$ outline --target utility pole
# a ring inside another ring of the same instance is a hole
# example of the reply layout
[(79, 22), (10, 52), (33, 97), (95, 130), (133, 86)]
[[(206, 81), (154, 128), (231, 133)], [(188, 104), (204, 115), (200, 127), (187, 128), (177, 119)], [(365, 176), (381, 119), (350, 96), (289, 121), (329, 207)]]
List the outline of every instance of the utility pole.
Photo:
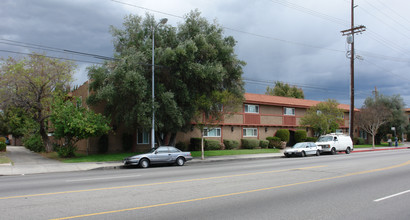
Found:
[(344, 36), (348, 36), (348, 43), (351, 44), (350, 57), (350, 70), (351, 74), (350, 91), (350, 96), (351, 100), (349, 114), (349, 134), (352, 139), (354, 138), (354, 61), (355, 57), (354, 44), (354, 35), (360, 33), (364, 31), (366, 27), (362, 25), (357, 27), (354, 27), (354, 8), (358, 6), (354, 6), (354, 0), (352, 0), (351, 3), (351, 28), (346, 30), (341, 31), (343, 37)]

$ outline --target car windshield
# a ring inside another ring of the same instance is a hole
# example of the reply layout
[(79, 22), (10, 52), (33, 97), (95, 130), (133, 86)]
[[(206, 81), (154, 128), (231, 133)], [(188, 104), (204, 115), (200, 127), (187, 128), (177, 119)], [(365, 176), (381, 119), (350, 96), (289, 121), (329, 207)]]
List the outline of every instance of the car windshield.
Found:
[(326, 142), (334, 140), (333, 139), (333, 137), (331, 136), (322, 136), (316, 141), (319, 142)]
[(293, 148), (306, 148), (306, 144), (304, 143), (298, 143), (294, 145)]

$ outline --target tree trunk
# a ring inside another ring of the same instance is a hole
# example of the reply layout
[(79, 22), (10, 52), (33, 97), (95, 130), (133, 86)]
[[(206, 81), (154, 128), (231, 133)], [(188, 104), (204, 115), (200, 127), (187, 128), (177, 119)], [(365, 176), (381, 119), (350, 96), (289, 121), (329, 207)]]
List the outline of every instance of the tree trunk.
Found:
[(176, 133), (171, 133), (170, 135), (169, 144), (168, 142), (169, 146), (175, 146), (176, 144)]
[(43, 143), (45, 147), (46, 152), (51, 152), (53, 150), (51, 144), (49, 140), (49, 138), (44, 126), (41, 123), (40, 126), (40, 134), (42, 138)]
[(372, 147), (374, 150), (375, 146), (375, 135), (372, 135)]
[(204, 160), (205, 159), (204, 156), (204, 136), (202, 132), (201, 137), (201, 159)]

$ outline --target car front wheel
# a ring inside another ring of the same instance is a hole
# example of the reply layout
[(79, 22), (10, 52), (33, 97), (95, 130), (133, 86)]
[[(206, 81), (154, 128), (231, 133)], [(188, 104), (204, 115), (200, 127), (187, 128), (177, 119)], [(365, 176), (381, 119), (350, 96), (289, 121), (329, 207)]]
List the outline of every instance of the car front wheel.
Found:
[(305, 157), (306, 155), (306, 154), (303, 150), (301, 153), (301, 157)]
[(318, 149), (316, 152), (316, 156), (319, 156), (320, 155), (320, 151)]
[(185, 159), (181, 157), (179, 157), (178, 159), (177, 157), (176, 164), (179, 166), (183, 166), (185, 163)]
[(142, 159), (139, 163), (140, 167), (143, 168), (148, 168), (150, 164), (148, 160), (146, 159)]
[(331, 154), (334, 155), (336, 154), (336, 149), (334, 148), (331, 149)]

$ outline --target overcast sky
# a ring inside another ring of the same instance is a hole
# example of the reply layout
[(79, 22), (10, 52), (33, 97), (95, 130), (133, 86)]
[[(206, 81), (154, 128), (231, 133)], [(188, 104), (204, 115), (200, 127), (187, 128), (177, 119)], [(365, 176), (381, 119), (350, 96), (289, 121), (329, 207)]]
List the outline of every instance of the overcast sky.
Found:
[[(225, 35), (232, 35), (237, 40), (236, 55), (248, 64), (244, 68), (244, 75), (246, 92), (264, 94), (268, 85), (273, 86), (272, 82), (281, 81), (303, 88), (306, 99), (322, 101), (331, 98), (345, 104), (350, 104), (350, 61), (346, 56), (349, 46), (340, 31), (350, 28), (350, 12), (351, 0), (218, 0), (197, 1), (180, 0), (22, 0), (0, 0), (0, 57), (21, 56), (32, 51), (45, 52), (51, 56), (78, 60), (75, 84), (80, 85), (87, 80), (86, 66), (103, 61), (85, 56), (40, 49), (34, 45), (46, 46), (58, 51), (63, 49), (112, 57), (113, 53), (112, 37), (109, 31), (109, 26), (121, 27), (124, 17), (130, 14), (144, 16), (147, 12), (154, 15), (157, 20), (165, 17), (169, 20), (167, 25), (175, 26), (183, 21), (182, 16), (197, 8), (209, 21), (215, 20), (225, 28)], [(376, 87), (381, 94), (391, 96), (399, 93), (409, 108), (410, 104), (410, 5), (410, 1), (400, 0), (355, 0), (355, 26), (362, 25), (367, 27), (366, 31), (355, 37), (356, 55), (361, 57), (355, 61), (355, 107), (361, 107), (364, 99), (372, 94)]]

